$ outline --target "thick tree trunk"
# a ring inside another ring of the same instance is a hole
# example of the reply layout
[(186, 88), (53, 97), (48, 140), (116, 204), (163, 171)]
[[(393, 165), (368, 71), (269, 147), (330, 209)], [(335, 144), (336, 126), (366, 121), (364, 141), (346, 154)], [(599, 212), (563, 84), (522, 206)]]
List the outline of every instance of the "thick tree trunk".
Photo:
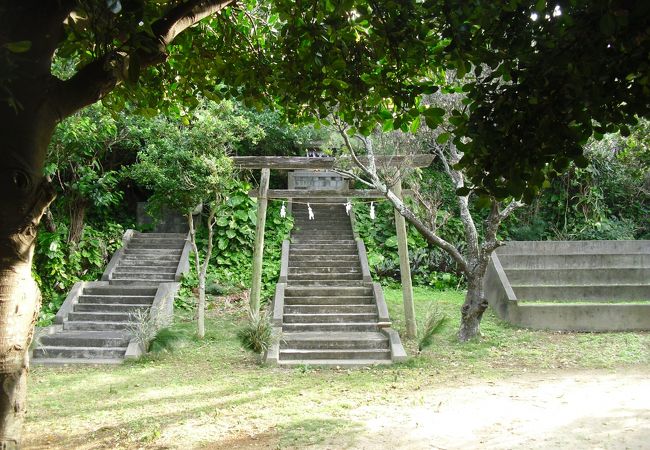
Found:
[(483, 290), (483, 274), (479, 275), (472, 275), (468, 281), (468, 287), (464, 303), (461, 308), (461, 321), (458, 333), (458, 338), (462, 343), (480, 335), (480, 322), (484, 313), (488, 306), (488, 303)]
[[(11, 214), (0, 221), (0, 449), (8, 449), (19, 448), (23, 421), (26, 410), (26, 383), (29, 364), (27, 352), (32, 339), (34, 327), (40, 307), (40, 294), (37, 286), (31, 275), (31, 268), (38, 222), (54, 197), (52, 189), (44, 179), (36, 189), (32, 189), (29, 203), (16, 203), (19, 208), (7, 211)], [(12, 204), (11, 198), (3, 197), (0, 201), (3, 205)], [(22, 212), (19, 220), (15, 220), (15, 214)]]
[(0, 212), (0, 449), (19, 447), (22, 425), (26, 409), (26, 380), (29, 364), (27, 353), (39, 309), (40, 297), (37, 286), (31, 275), (31, 268), (38, 223), (54, 197), (53, 189), (43, 176), (43, 168), (47, 146), (56, 123), (56, 115), (42, 102), (45, 95), (41, 90), (47, 89), (47, 82), (40, 80), (28, 85), (13, 85), (12, 93), (22, 100), (19, 109), (13, 109), (5, 103), (0, 103)]

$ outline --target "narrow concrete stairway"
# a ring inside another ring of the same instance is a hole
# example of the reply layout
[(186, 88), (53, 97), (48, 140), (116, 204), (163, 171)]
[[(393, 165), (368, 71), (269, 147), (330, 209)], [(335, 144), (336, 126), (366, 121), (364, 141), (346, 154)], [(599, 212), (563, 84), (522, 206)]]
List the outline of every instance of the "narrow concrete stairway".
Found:
[(486, 291), (489, 301), (502, 318), (516, 324), (533, 328), (584, 331), (614, 331), (650, 329), (650, 241), (563, 241), (523, 242), (509, 242), (494, 253), (486, 277)]
[(137, 313), (150, 313), (154, 306), (157, 314), (171, 314), (173, 297), (178, 288), (178, 281), (188, 256), (183, 250), (186, 242), (184, 234), (158, 233), (136, 233), (125, 235), (125, 246), (116, 252), (102, 277), (103, 281), (77, 283), (71, 291), (56, 317), (56, 325), (37, 337), (37, 344), (32, 353), (33, 363), (59, 365), (75, 363), (108, 364), (120, 364), (133, 350), (133, 323), (146, 315)]
[(353, 234), (350, 218), (346, 213), (343, 204), (322, 204), (336, 201), (327, 199), (317, 200), (309, 201), (315, 217), (309, 221), (307, 206), (302, 204), (293, 204), (294, 229), (292, 233), (288, 263), (287, 283), (284, 292), (284, 308), (282, 322), (282, 338), (280, 343), (278, 364), (286, 366), (301, 365), (336, 366), (349, 367), (392, 363), (389, 336), (380, 330), (377, 308), (372, 283), (368, 280), (364, 281), (357, 243)]

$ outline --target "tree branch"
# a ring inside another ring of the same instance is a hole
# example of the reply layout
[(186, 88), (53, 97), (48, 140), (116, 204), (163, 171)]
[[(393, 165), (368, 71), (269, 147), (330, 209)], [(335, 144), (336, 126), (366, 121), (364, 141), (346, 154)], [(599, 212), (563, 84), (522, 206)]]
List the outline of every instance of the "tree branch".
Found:
[(380, 180), (376, 172), (372, 173), (369, 168), (363, 165), (356, 156), (345, 130), (339, 124), (338, 128), (346, 146), (351, 155), (353, 160), (358, 166), (371, 180), (372, 186), (382, 192), (386, 198), (390, 201), (394, 208), (411, 224), (420, 232), (427, 241), (448, 253), (456, 262), (464, 273), (467, 274), (469, 269), (467, 262), (461, 253), (450, 243), (440, 237), (426, 226), (405, 204), (395, 193), (391, 191), (387, 185)]
[[(80, 109), (99, 100), (115, 88), (125, 77), (129, 63), (136, 59), (140, 69), (164, 62), (167, 57), (166, 48), (173, 40), (178, 35), (191, 26), (231, 4), (235, 0), (191, 0), (170, 9), (167, 13), (152, 24), (153, 38), (144, 32), (137, 34), (139, 42), (151, 42), (151, 46), (146, 48), (139, 45), (132, 53), (122, 52), (119, 48), (91, 62), (78, 71), (74, 76), (65, 81), (58, 81), (50, 96), (49, 102), (59, 120), (69, 116)], [(130, 40), (135, 41), (135, 35)]]

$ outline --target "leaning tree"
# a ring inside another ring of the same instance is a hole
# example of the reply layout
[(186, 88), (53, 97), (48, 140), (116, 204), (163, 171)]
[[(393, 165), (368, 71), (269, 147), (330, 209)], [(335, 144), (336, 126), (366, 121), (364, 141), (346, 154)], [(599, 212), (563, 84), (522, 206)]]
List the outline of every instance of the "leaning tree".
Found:
[[(451, 116), (464, 166), (478, 189), (503, 197), (507, 194), (532, 196), (548, 170), (561, 170), (572, 159), (580, 161), (580, 143), (593, 133), (610, 132), (650, 110), (647, 47), (650, 3), (610, 0), (558, 2), (558, 6), (516, 0), (501, 2), (426, 0), (319, 0), (258, 2), (254, 0), (0, 0), (0, 210), (0, 430), (0, 444), (6, 448), (18, 446), (25, 407), (27, 352), (38, 308), (38, 292), (30, 273), (34, 239), (41, 215), (53, 198), (53, 191), (42, 173), (46, 150), (57, 122), (102, 98), (113, 108), (135, 103), (144, 114), (153, 114), (161, 108), (184, 115), (182, 104), (196, 104), (199, 92), (208, 97), (239, 96), (249, 103), (264, 101), (281, 105), (290, 116), (327, 116), (333, 109), (365, 135), (379, 122), (388, 127), (407, 129), (423, 117), (432, 128), (443, 120), (440, 112), (419, 103), (420, 95), (438, 91), (443, 70), (452, 68), (461, 76), (472, 71), (477, 80), (462, 87), (468, 94), (469, 110)], [(73, 75), (65, 80), (52, 75), (52, 58), (64, 59), (77, 65)], [(493, 70), (483, 74), (485, 64)]]

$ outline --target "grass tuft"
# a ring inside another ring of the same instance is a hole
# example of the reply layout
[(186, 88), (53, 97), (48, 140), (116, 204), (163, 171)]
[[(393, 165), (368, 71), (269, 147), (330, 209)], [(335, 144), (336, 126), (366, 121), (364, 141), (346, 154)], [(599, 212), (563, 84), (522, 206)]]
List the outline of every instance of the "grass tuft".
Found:
[(237, 336), (244, 348), (245, 348), (259, 354), (265, 352), (271, 344), (272, 340), (272, 327), (268, 315), (260, 312), (255, 312), (249, 311), (249, 320), (243, 327), (238, 330)]
[(447, 317), (437, 306), (433, 306), (427, 314), (423, 323), (420, 323), (418, 327), (418, 349), (420, 352), (433, 344), (434, 338), (435, 336), (440, 334), (447, 319)]

